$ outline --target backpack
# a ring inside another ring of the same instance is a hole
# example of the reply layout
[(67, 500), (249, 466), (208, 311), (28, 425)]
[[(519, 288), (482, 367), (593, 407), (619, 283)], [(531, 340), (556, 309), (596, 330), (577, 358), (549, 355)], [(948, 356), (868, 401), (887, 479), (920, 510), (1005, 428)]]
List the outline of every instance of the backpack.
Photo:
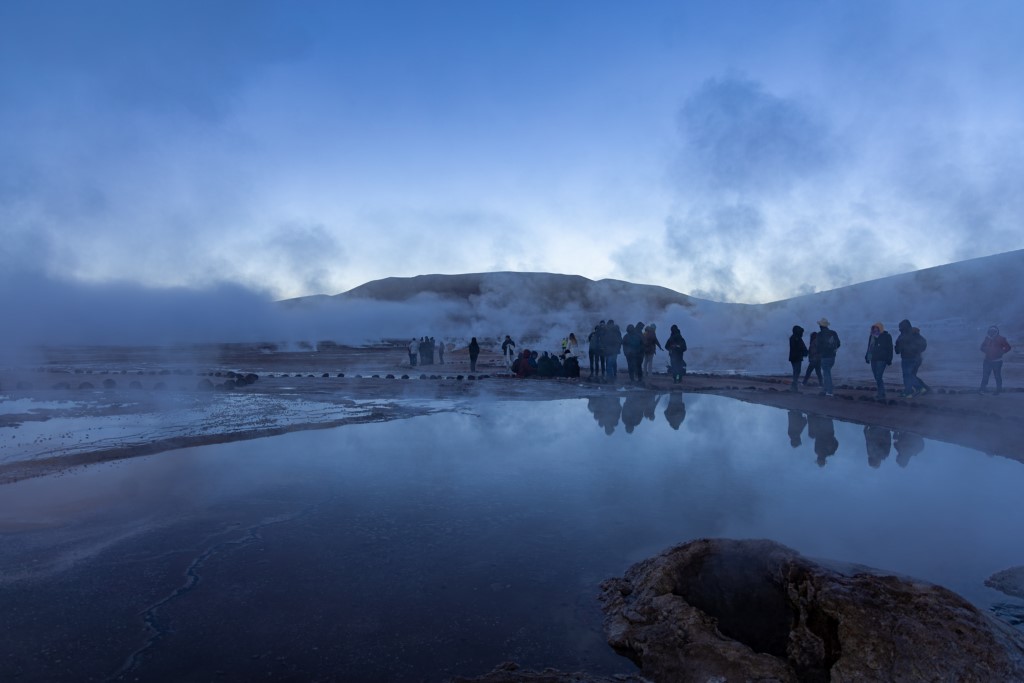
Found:
[(816, 340), (819, 352), (825, 355), (834, 354), (838, 347), (838, 336), (833, 330), (828, 330), (826, 331), (820, 332)]

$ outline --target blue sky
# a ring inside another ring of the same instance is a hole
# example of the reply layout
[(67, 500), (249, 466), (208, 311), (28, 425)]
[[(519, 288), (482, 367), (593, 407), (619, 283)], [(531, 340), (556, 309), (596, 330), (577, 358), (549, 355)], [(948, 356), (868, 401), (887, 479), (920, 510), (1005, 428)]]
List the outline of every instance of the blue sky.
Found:
[(1017, 2), (209, 2), (11, 1), (0, 3), (0, 262), (10, 287), (22, 276), (77, 286), (248, 288), (276, 298), (342, 291), (379, 277), (500, 270), (561, 272), (655, 284), (718, 300), (763, 302), (920, 268), (1024, 247), (1024, 4)]

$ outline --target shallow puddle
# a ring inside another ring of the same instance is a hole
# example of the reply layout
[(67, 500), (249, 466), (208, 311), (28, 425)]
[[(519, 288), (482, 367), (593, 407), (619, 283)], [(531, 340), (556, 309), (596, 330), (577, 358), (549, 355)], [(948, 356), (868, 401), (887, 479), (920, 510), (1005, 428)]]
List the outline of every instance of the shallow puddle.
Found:
[(6, 608), (0, 635), (9, 648), (0, 665), (2, 680), (81, 680), (87, 677), (244, 680), (259, 677), (336, 677), (349, 680), (438, 681), (455, 674), (479, 674), (508, 659), (525, 666), (612, 673), (633, 670), (603, 642), (597, 584), (670, 545), (701, 537), (772, 538), (813, 557), (863, 564), (945, 585), (986, 609), (1008, 599), (982, 585), (989, 574), (1024, 562), (1024, 518), (1018, 513), (1024, 466), (1017, 462), (903, 434), (709, 396), (628, 394), (624, 397), (538, 402), (482, 402), (464, 411), (176, 451), (0, 486), (0, 601)]

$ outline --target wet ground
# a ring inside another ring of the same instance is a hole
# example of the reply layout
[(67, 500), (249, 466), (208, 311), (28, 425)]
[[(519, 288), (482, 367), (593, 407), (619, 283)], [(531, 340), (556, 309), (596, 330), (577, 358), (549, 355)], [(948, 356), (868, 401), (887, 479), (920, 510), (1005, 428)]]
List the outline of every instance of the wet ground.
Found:
[[(4, 604), (0, 680), (291, 680), (430, 681), (485, 672), (500, 662), (614, 673), (633, 669), (605, 646), (595, 594), (600, 581), (671, 545), (704, 536), (773, 538), (811, 556), (869, 565), (943, 584), (1011, 623), (1024, 619), (1024, 601), (984, 586), (987, 576), (1024, 564), (1018, 494), (1024, 484), (1020, 391), (996, 397), (970, 394), (967, 379), (934, 385), (936, 393), (915, 401), (873, 402), (862, 379), (848, 378), (835, 399), (787, 392), (784, 376), (689, 375), (680, 386), (657, 374), (642, 385), (559, 380), (520, 381), (503, 377), (500, 358), (484, 355), (477, 373), (455, 352), (444, 366), (406, 367), (392, 349), (305, 351), (270, 354), (242, 346), (173, 352), (63, 351), (0, 372), (0, 604)], [(256, 383), (232, 389), (200, 388), (200, 382), (224, 383), (230, 372), (259, 373)]]

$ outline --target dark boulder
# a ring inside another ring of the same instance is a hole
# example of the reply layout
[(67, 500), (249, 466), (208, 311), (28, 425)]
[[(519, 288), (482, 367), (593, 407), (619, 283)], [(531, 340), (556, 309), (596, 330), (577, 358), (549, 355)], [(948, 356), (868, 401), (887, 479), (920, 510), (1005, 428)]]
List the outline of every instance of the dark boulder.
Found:
[(880, 574), (864, 567), (827, 568), (773, 541), (738, 541), (717, 539), (693, 541), (632, 566), (623, 578), (604, 582), (602, 592), (609, 644), (639, 665), (644, 676), (656, 681), (761, 680), (802, 682), (853, 681), (945, 681), (976, 682), (1024, 680), (1024, 635), (984, 613), (953, 592), (938, 586)]

